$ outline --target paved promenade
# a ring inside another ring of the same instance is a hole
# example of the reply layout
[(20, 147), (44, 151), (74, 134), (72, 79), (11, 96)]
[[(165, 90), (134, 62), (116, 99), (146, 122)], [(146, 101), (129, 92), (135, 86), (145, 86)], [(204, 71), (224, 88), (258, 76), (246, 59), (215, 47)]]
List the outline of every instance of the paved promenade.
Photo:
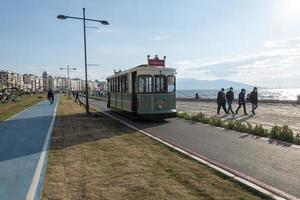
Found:
[(119, 118), (136, 127), (162, 139), (185, 148), (190, 151), (203, 156), (244, 174), (259, 181), (300, 198), (300, 149), (293, 147), (284, 146), (273, 143), (267, 140), (258, 139), (255, 137), (233, 131), (220, 129), (215, 127), (208, 126), (200, 123), (192, 123), (177, 119), (171, 119), (160, 123), (130, 120), (111, 112), (107, 110), (105, 102), (94, 100), (90, 100), (90, 105), (94, 106), (102, 111), (107, 112)]
[[(18, 115), (7, 121), (0, 123), (0, 199), (11, 200), (24, 200), (28, 195), (29, 190), (34, 193), (36, 187), (32, 187), (38, 184), (38, 179), (33, 180), (41, 155), (45, 155), (43, 149), (45, 141), (53, 120), (55, 108), (58, 102), (56, 97), (54, 103), (50, 105), (49, 101), (45, 100), (31, 107)], [(35, 180), (35, 184), (31, 184), (34, 182)]]

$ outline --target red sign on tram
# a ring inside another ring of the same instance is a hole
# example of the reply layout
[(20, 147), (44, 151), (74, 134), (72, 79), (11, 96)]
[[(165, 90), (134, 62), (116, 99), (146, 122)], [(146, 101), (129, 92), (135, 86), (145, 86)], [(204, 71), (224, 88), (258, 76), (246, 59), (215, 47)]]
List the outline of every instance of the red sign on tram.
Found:
[(150, 56), (148, 56), (148, 65), (150, 66), (154, 66), (165, 67), (165, 56), (164, 59), (159, 59), (157, 55), (154, 57), (156, 58), (150, 59)]

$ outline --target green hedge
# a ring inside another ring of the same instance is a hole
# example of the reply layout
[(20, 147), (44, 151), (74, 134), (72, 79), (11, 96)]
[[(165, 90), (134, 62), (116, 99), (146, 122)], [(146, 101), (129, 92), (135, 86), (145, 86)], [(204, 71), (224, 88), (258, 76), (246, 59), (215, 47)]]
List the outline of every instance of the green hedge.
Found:
[(231, 120), (227, 122), (222, 121), (224, 120), (218, 119), (213, 119), (208, 117), (204, 114), (200, 112), (200, 113), (193, 114), (185, 112), (178, 112), (176, 117), (197, 122), (201, 122), (205, 124), (210, 124), (210, 125), (224, 128), (254, 135), (258, 136), (267, 137), (274, 139), (291, 143), (298, 144), (300, 145), (300, 133), (297, 133), (295, 136), (293, 132), (287, 125), (280, 126), (276, 125), (272, 127), (270, 131), (262, 126), (261, 124), (256, 124), (254, 127), (251, 123), (247, 122), (246, 123), (236, 120)]

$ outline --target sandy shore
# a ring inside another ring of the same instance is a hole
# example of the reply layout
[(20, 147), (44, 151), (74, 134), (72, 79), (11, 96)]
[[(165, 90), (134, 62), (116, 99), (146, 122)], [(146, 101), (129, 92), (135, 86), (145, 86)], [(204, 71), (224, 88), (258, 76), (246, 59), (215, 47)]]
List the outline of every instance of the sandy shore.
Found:
[[(271, 128), (274, 124), (283, 125), (287, 124), (291, 128), (296, 132), (300, 132), (300, 105), (293, 104), (269, 103), (259, 103), (255, 116), (250, 115), (251, 113), (251, 105), (249, 102), (247, 105), (248, 116), (245, 116), (244, 117), (242, 107), (239, 112), (240, 115), (225, 115), (221, 109), (221, 115), (217, 116), (217, 106), (215, 102), (191, 101), (183, 101), (177, 100), (177, 111), (196, 112), (202, 112), (211, 117), (225, 119), (223, 120), (237, 119), (241, 121), (249, 122), (255, 124), (261, 124), (267, 128)], [(237, 103), (234, 103), (233, 107), (234, 111), (238, 106)]]

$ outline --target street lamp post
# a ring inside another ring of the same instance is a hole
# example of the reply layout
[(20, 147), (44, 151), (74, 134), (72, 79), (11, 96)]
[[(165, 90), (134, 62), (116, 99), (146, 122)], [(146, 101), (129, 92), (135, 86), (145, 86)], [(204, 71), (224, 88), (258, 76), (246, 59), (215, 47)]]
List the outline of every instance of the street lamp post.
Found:
[(62, 66), (60, 69), (61, 70), (66, 70), (67, 72), (67, 80), (69, 81), (68, 88), (68, 98), (70, 98), (71, 86), (71, 81), (69, 75), (69, 71), (72, 70), (77, 70), (77, 68), (70, 68), (68, 64), (67, 67), (63, 68)]
[(89, 21), (98, 22), (102, 24), (103, 25), (109, 25), (109, 22), (105, 20), (101, 20), (85, 18), (85, 8), (83, 8), (83, 16), (82, 18), (78, 17), (67, 16), (63, 15), (58, 15), (57, 18), (63, 20), (68, 18), (73, 19), (82, 20), (83, 22), (84, 40), (84, 49), (85, 67), (85, 83), (86, 101), (86, 113), (89, 113), (89, 96), (88, 87), (87, 70), (87, 60), (86, 43), (86, 23), (84, 22)]

